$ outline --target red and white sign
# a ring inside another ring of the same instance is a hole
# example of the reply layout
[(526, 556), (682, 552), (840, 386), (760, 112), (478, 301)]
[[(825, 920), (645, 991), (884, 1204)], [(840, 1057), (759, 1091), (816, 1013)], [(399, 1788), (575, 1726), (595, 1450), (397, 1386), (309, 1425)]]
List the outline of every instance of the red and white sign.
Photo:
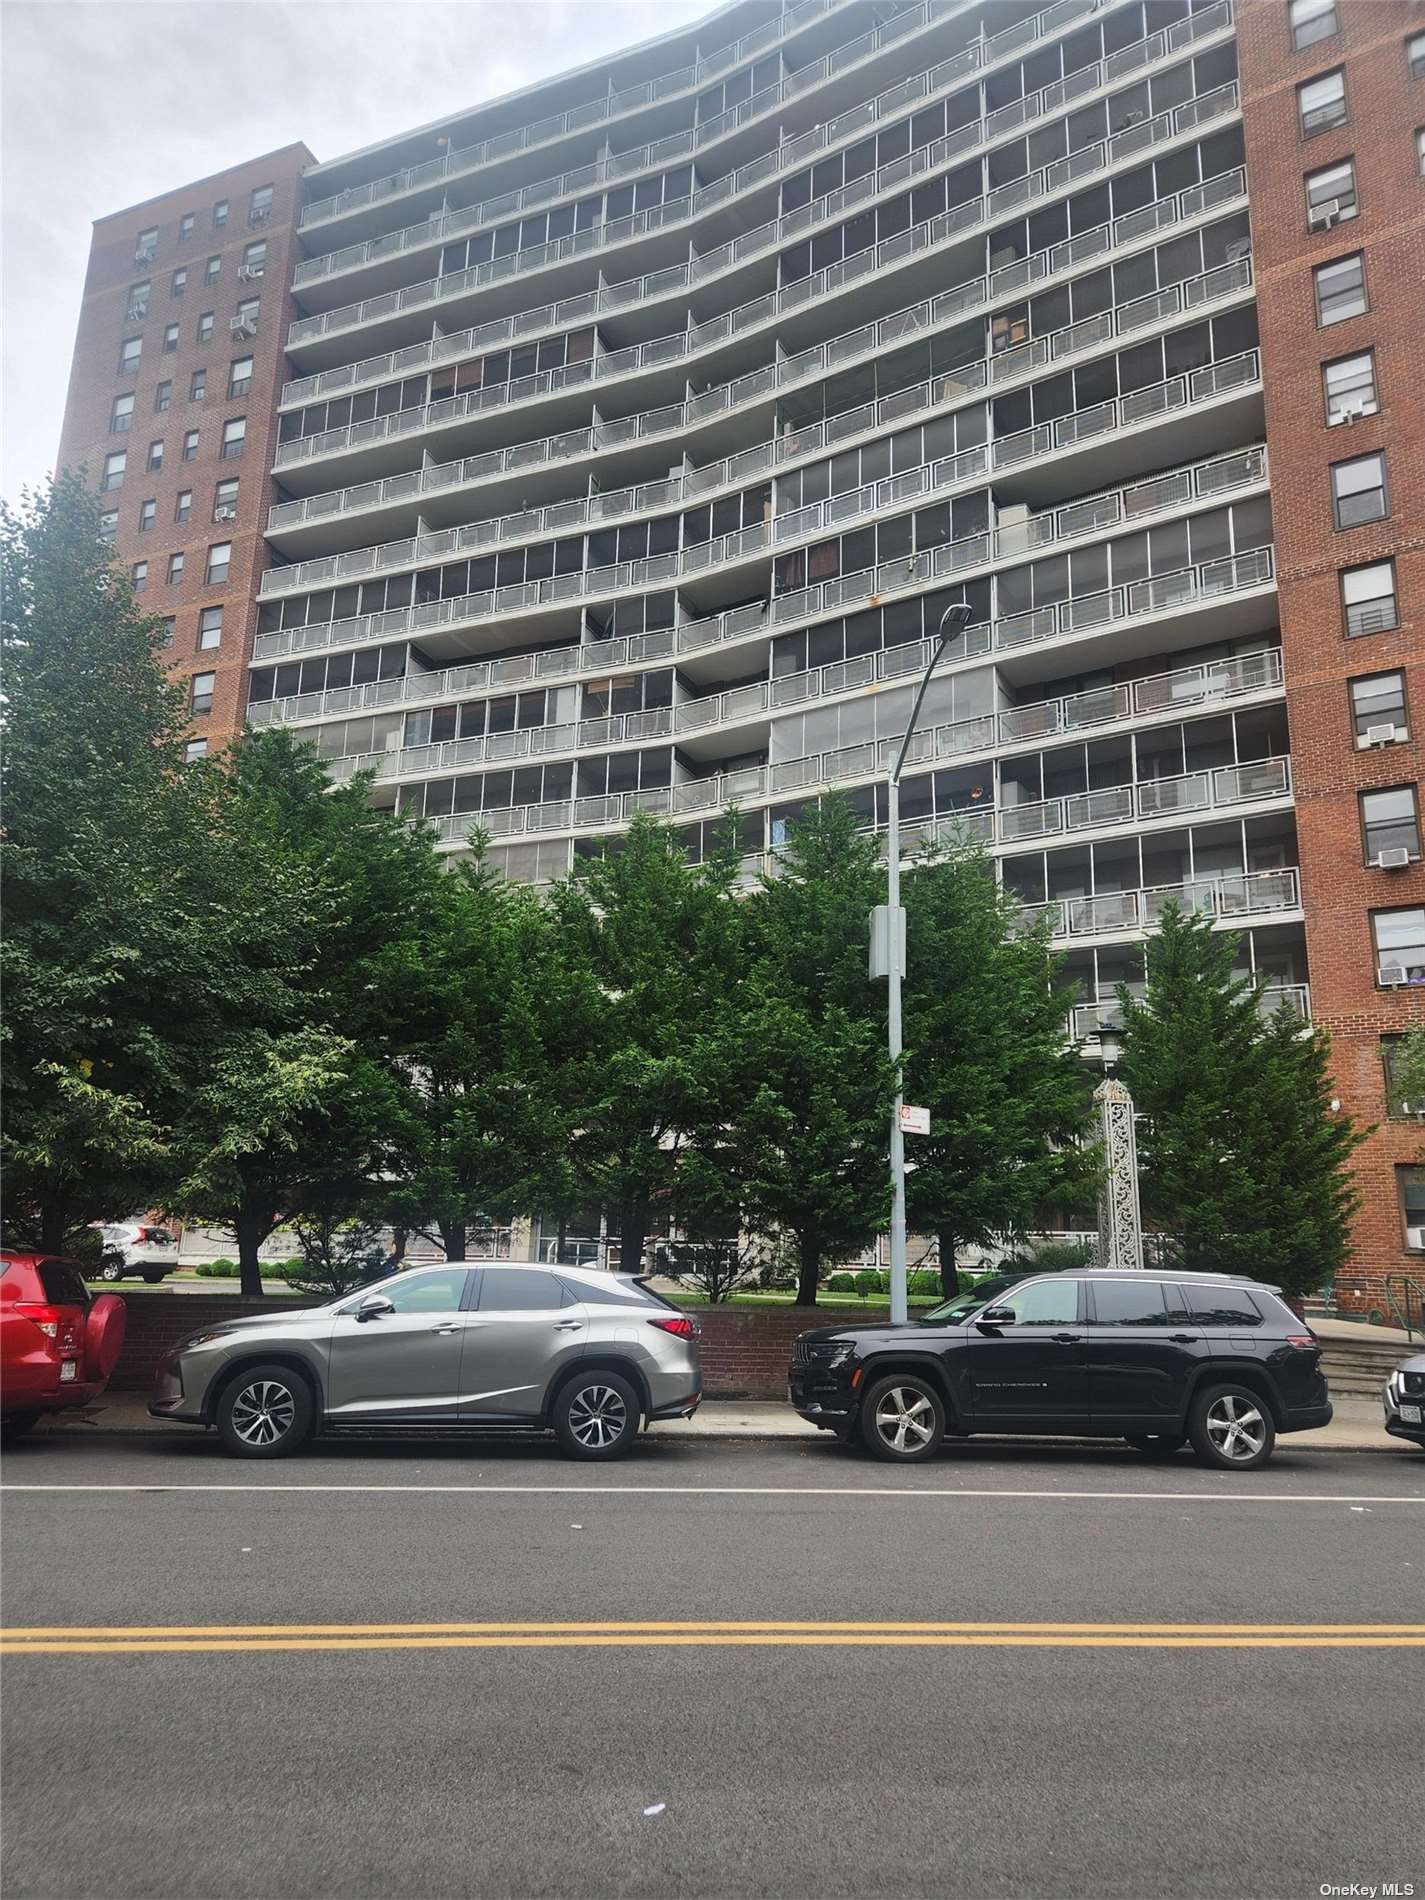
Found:
[(902, 1104), (899, 1113), (900, 1128), (903, 1133), (924, 1135), (928, 1136), (930, 1132), (930, 1117), (928, 1108), (906, 1104)]

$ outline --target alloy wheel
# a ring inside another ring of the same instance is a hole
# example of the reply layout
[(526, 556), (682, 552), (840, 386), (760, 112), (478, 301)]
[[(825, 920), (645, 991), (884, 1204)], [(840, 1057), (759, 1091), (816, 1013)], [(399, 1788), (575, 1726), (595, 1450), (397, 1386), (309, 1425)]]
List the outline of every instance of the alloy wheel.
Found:
[(245, 1387), (234, 1400), (231, 1411), (232, 1431), (246, 1444), (265, 1447), (274, 1444), (292, 1428), (297, 1405), (290, 1389), (276, 1381), (262, 1380)]
[(1267, 1434), (1266, 1422), (1258, 1406), (1234, 1393), (1224, 1393), (1212, 1402), (1205, 1417), (1206, 1432), (1215, 1450), (1227, 1461), (1246, 1462), (1261, 1453)]
[(568, 1428), (580, 1445), (589, 1450), (601, 1450), (614, 1443), (624, 1431), (627, 1421), (627, 1409), (621, 1395), (612, 1387), (600, 1384), (582, 1388), (573, 1399), (568, 1412)]
[(893, 1386), (881, 1395), (875, 1410), (875, 1429), (882, 1442), (895, 1453), (917, 1452), (934, 1437), (936, 1425), (934, 1409), (928, 1396), (912, 1387)]

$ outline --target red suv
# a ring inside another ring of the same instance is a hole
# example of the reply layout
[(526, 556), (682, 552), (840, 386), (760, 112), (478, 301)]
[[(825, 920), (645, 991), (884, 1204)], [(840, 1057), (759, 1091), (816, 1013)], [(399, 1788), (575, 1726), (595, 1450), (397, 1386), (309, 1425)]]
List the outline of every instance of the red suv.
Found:
[(28, 1431), (42, 1413), (85, 1405), (102, 1391), (117, 1362), (125, 1333), (126, 1309), (122, 1299), (110, 1293), (91, 1298), (78, 1264), (55, 1256), (4, 1251), (0, 1253), (0, 1438), (7, 1443)]

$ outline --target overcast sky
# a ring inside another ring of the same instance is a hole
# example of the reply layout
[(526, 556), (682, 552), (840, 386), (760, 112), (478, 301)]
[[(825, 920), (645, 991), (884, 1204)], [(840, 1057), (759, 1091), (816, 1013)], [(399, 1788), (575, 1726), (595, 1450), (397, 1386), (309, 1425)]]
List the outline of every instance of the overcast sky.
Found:
[(0, 491), (9, 499), (53, 468), (93, 220), (260, 153), (301, 140), (323, 161), (581, 63), (710, 12), (715, 0), (3, 0), (3, 97), (4, 433)]

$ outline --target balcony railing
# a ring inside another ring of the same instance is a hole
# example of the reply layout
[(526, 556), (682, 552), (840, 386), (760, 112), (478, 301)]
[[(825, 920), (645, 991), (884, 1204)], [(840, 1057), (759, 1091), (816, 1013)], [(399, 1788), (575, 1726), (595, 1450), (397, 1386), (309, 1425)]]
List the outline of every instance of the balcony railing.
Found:
[[(1233, 874), (1212, 879), (1061, 900), (1047, 904), (1026, 906), (1021, 914), (1026, 930), (1048, 918), (1051, 939), (1137, 932), (1157, 928), (1171, 903), (1188, 913), (1227, 923), (1300, 908), (1299, 876), (1294, 867), (1258, 873)], [(1117, 1002), (1081, 1006), (1084, 1017), (1092, 1019), (1094, 1032), (1101, 1026), (1117, 1026)]]
[[(303, 207), (299, 222), (302, 228), (474, 171), (484, 165), (703, 86), (834, 8), (836, 0), (809, 0), (701, 63), (596, 102), (493, 138)], [(876, 30), (800, 69), (716, 117), (607, 162), (636, 172), (683, 158), (786, 103), (940, 17), (937, 7), (923, 4), (898, 13)], [(1094, 11), (1103, 0), (1061, 0), (1043, 12), (963, 49), (936, 70), (957, 79), (1018, 53), (1033, 42)], [(511, 213), (519, 213), (576, 193), (623, 173), (590, 166), (509, 194)], [(1202, 15), (1176, 22), (1168, 31), (1174, 51), (1222, 25), (1198, 25)], [(1112, 76), (1134, 69), (1121, 63)]]
[[(1215, 90), (968, 201), (926, 223), (866, 248), (836, 267), (844, 281), (899, 264), (919, 250), (967, 232), (1071, 186), (1127, 158), (1181, 135), (1239, 108), (1236, 81)], [(427, 308), (580, 254), (591, 232), (379, 295), (291, 323), (287, 338), (288, 349), (414, 309)], [(694, 289), (754, 257), (774, 251), (807, 228), (804, 209), (771, 221), (687, 262), (577, 296), (558, 307), (560, 327)], [(523, 337), (542, 327), (541, 312), (523, 312), (514, 319)], [(767, 293), (769, 306), (790, 293)], [(915, 233), (925, 233), (918, 244), (907, 243)]]
[[(680, 200), (597, 225), (584, 232), (518, 252), (496, 266), (492, 282), (566, 258), (596, 252), (673, 225), (689, 225), (739, 195), (800, 168), (831, 147), (851, 142), (885, 119), (902, 116), (958, 84), (966, 68), (957, 56), (806, 132)], [(1106, 86), (1126, 71), (1136, 71), (1232, 23), (1230, 0), (1219, 0), (1216, 6), (1181, 23), (1192, 30), (1170, 44), (1167, 32), (1156, 33), (986, 115), (781, 220), (787, 236), (964, 155)], [(537, 183), (473, 207), (435, 215), (409, 227), (301, 261), (294, 274), (293, 289), (387, 258), (441, 243), (649, 168), (653, 146), (594, 163), (562, 178)]]
[[(1073, 1041), (1082, 1043), (1098, 1036), (1103, 1029), (1121, 1030), (1123, 1013), (1120, 1003), (1115, 998), (1077, 1006), (1072, 1010), (1071, 1029)], [(1257, 993), (1257, 1006), (1268, 1017), (1284, 1007), (1303, 1022), (1309, 1021), (1311, 1016), (1309, 988), (1306, 984), (1277, 984), (1263, 986)], [(1229, 921), (1243, 914), (1237, 911), (1224, 911), (1217, 914)]]

